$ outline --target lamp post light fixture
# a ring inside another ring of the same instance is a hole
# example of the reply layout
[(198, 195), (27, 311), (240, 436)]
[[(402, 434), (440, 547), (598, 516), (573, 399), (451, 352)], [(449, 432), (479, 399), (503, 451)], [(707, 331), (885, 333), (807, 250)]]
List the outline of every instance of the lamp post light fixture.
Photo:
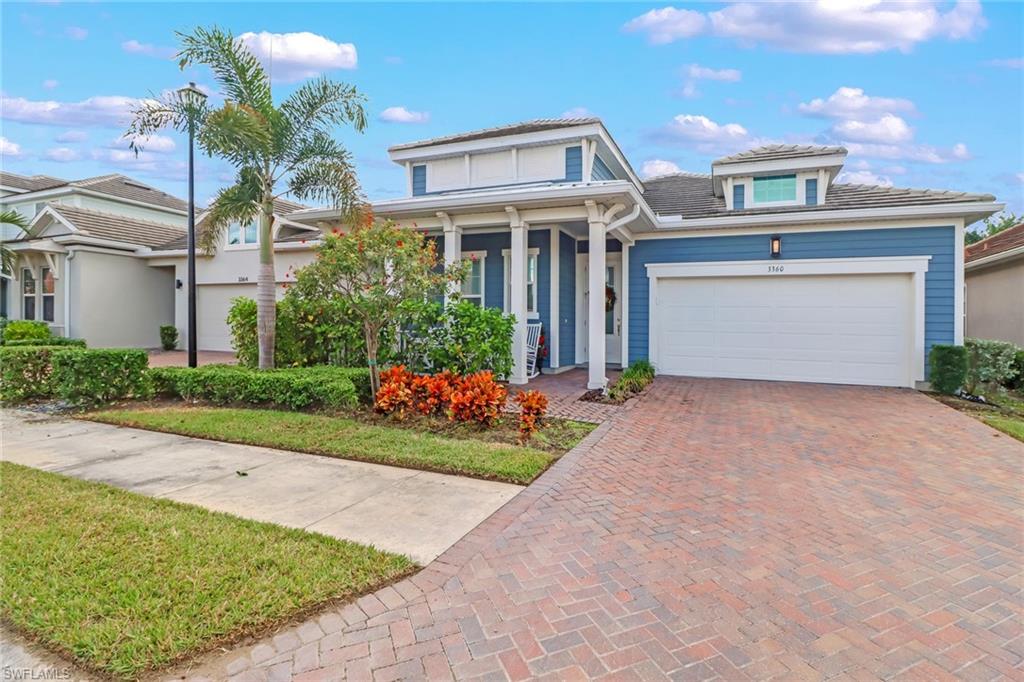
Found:
[(190, 82), (188, 86), (177, 91), (186, 109), (189, 138), (188, 159), (188, 217), (187, 240), (188, 326), (188, 366), (193, 368), (197, 366), (197, 313), (196, 309), (195, 214), (194, 189), (194, 140), (196, 119), (207, 97), (202, 91), (197, 88), (195, 82)]

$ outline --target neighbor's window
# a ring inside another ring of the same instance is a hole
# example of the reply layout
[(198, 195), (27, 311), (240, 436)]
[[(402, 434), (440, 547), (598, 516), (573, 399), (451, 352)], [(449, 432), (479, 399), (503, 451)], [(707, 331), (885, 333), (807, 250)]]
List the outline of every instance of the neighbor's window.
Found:
[[(534, 317), (538, 316), (537, 293), (538, 288), (537, 283), (539, 249), (531, 248), (528, 253), (527, 264), (527, 290), (526, 294), (527, 312), (529, 316)], [(510, 254), (504, 253), (505, 279), (505, 311), (509, 313), (511, 305), (511, 265)]]
[(54, 307), (55, 301), (55, 280), (51, 269), (43, 267), (41, 271), (42, 314), (42, 320), (49, 322), (53, 322), (55, 313)]
[(36, 283), (31, 268), (23, 268), (22, 274), (23, 312), (23, 319), (28, 320), (36, 320)]
[(253, 245), (257, 244), (258, 238), (258, 227), (255, 220), (242, 229), (241, 225), (234, 223), (229, 226), (228, 235), (228, 245)]
[(470, 301), (479, 306), (484, 307), (484, 278), (486, 251), (461, 252), (462, 258), (470, 262), (470, 270), (462, 283), (461, 290), (462, 300)]
[(796, 201), (796, 176), (791, 174), (786, 176), (779, 176), (754, 178), (754, 203), (764, 203)]

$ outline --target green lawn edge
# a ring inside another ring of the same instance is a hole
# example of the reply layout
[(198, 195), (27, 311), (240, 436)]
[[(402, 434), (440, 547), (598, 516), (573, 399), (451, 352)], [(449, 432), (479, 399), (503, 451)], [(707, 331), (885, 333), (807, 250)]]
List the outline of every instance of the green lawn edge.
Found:
[(525, 485), (533, 481), (557, 459), (556, 455), (529, 447), (446, 436), (412, 429), (367, 423), (343, 416), (263, 409), (196, 406), (164, 406), (153, 408), (123, 408), (86, 413), (79, 418), (117, 425), (233, 443), (274, 448), (360, 461)]
[(17, 632), (93, 672), (117, 679), (133, 679), (149, 671), (162, 670), (248, 636), (260, 636), (283, 624), (315, 613), (329, 604), (347, 602), (410, 575), (417, 567), (408, 558), (332, 537), (241, 518), (177, 502), (145, 496), (100, 483), (86, 481), (0, 461), (0, 549), (3, 589), (0, 593), (0, 616)]

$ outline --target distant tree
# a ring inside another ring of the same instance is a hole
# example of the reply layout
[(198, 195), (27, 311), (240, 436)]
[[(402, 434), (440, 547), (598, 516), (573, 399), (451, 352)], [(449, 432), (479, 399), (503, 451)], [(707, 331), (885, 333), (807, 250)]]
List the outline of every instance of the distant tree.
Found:
[(1024, 221), (1024, 217), (1018, 216), (1009, 212), (1002, 212), (994, 216), (985, 219), (982, 226), (974, 230), (965, 230), (965, 244), (970, 245), (999, 233)]
[(227, 160), (236, 170), (235, 184), (221, 190), (209, 209), (197, 241), (206, 251), (212, 251), (230, 225), (258, 222), (259, 262), (256, 291), (260, 370), (274, 367), (276, 299), (273, 241), (274, 200), (285, 194), (301, 199), (326, 202), (352, 215), (358, 213), (364, 204), (349, 152), (332, 136), (337, 126), (347, 124), (361, 132), (366, 124), (363, 96), (353, 86), (318, 77), (299, 86), (280, 105), (273, 101), (270, 76), (252, 53), (229, 32), (215, 28), (196, 28), (192, 34), (178, 34), (182, 44), (178, 55), (180, 68), (201, 64), (209, 68), (226, 101), (218, 110), (171, 93), (160, 100), (146, 100), (134, 112), (134, 119), (126, 134), (137, 153), (151, 135), (168, 126), (185, 132), (194, 124), (199, 145), (207, 154)]

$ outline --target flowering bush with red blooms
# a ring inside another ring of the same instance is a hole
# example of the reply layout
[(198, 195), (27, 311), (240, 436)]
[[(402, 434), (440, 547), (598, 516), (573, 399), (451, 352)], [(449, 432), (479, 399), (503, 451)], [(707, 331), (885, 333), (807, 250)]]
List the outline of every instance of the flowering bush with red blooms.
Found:
[(416, 408), (421, 414), (428, 415), (441, 413), (445, 412), (450, 401), (452, 392), (459, 379), (458, 376), (447, 370), (433, 375), (420, 375), (413, 378), (411, 386)]
[(548, 398), (542, 393), (534, 389), (517, 393), (515, 400), (520, 408), (519, 424), (520, 440), (525, 443), (538, 429), (541, 421), (546, 412), (548, 405)]
[(378, 411), (389, 414), (397, 414), (399, 418), (404, 418), (406, 411), (412, 408), (414, 404), (413, 382), (416, 377), (402, 365), (397, 365), (380, 373), (381, 386), (376, 395), (375, 407)]
[(507, 390), (495, 380), (491, 371), (482, 371), (460, 378), (451, 394), (448, 410), (449, 419), (455, 421), (470, 421), (489, 426), (493, 424), (499, 419), (507, 398)]

